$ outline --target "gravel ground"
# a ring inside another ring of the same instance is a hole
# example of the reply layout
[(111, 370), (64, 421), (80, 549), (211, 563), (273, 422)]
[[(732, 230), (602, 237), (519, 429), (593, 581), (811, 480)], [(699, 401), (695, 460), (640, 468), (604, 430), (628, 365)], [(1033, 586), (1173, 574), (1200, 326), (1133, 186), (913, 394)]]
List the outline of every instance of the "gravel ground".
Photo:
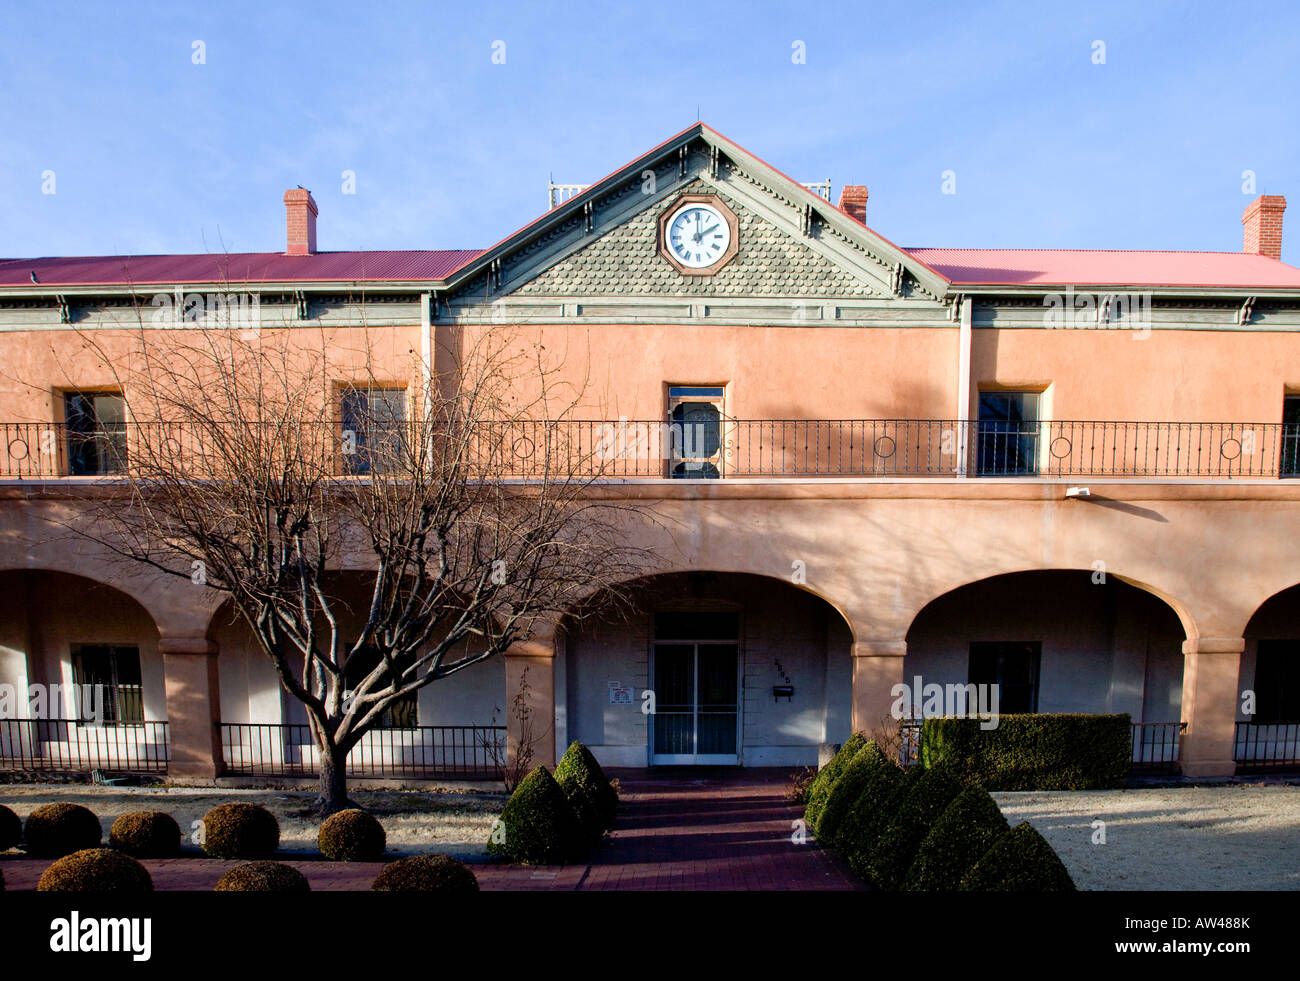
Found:
[[(281, 851), (315, 853), (318, 822), (306, 812), (315, 792), (282, 790), (142, 787), (127, 789), (86, 785), (0, 785), (0, 801), (24, 819), (39, 805), (61, 801), (83, 804), (100, 818), (106, 845), (112, 821), (126, 812), (143, 809), (164, 811), (176, 819), (187, 837), (197, 820), (216, 804), (240, 801), (259, 803), (276, 815), (281, 828)], [(485, 845), (493, 821), (505, 803), (504, 794), (411, 791), (353, 791), (351, 798), (384, 822), (389, 852), (399, 855), (438, 851), (471, 858), (485, 853)], [(185, 849), (199, 854), (198, 846), (185, 839)]]
[[(1107, 791), (1046, 792), (1000, 792), (993, 795), (1012, 825), (1027, 819), (1055, 848), (1081, 890), (1300, 890), (1300, 786), (1229, 785), (1188, 786)], [(1094, 844), (1093, 821), (1104, 821), (1105, 844)]]

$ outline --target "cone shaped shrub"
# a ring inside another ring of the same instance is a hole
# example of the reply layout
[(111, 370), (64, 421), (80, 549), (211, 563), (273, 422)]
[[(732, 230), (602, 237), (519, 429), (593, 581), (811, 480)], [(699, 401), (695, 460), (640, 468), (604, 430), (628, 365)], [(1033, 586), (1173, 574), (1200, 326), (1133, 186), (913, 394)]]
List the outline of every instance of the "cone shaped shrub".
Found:
[(861, 733), (854, 732), (849, 738), (819, 772), (808, 788), (808, 801), (805, 808), (805, 820), (808, 827), (817, 833), (822, 812), (831, 788), (847, 764), (866, 743), (866, 737)]
[(214, 891), (284, 892), (301, 893), (310, 891), (309, 883), (304, 875), (289, 865), (272, 861), (257, 861), (239, 865), (222, 876), (215, 886)]
[(462, 893), (479, 891), (479, 885), (472, 871), (463, 863), (447, 855), (423, 855), (403, 858), (388, 864), (382, 869), (371, 886), (372, 891), (401, 891)]
[(555, 768), (554, 777), (564, 792), (584, 833), (591, 841), (599, 841), (605, 831), (612, 827), (618, 801), (617, 796), (592, 754), (581, 743), (573, 742)]
[(0, 851), (4, 851), (17, 845), (21, 839), (22, 831), (22, 823), (16, 813), (4, 805), (0, 805)]
[(168, 814), (158, 811), (142, 810), (127, 813), (116, 819), (110, 829), (109, 841), (111, 847), (136, 858), (167, 858), (179, 855), (181, 840), (181, 830), (176, 821)]
[(24, 830), (25, 851), (31, 856), (57, 858), (82, 850), (96, 848), (102, 840), (102, 830), (98, 819), (89, 809), (77, 804), (60, 802), (44, 805), (33, 810), (27, 819)]
[(889, 760), (874, 741), (867, 741), (843, 769), (835, 784), (831, 787), (816, 830), (819, 839), (834, 845), (840, 824), (868, 782), (872, 773), (889, 764)]
[(904, 887), (909, 890), (942, 891), (956, 890), (962, 878), (993, 845), (997, 838), (1010, 828), (993, 797), (981, 787), (968, 787), (957, 796), (934, 822), (922, 843), (907, 875)]
[(934, 823), (963, 789), (953, 776), (941, 769), (923, 769), (914, 781), (907, 794), (901, 798), (874, 845), (867, 859), (870, 879), (878, 888), (889, 890), (901, 889), (919, 848)]
[(846, 858), (852, 871), (859, 877), (867, 881), (873, 881), (870, 862), (876, 843), (900, 806), (920, 779), (924, 769), (919, 765), (914, 765), (893, 781), (883, 798), (877, 798), (877, 805), (873, 813), (858, 826), (855, 840), (850, 841), (846, 838), (839, 843), (839, 850)]
[(563, 864), (583, 854), (585, 842), (582, 830), (563, 790), (545, 766), (538, 766), (524, 778), (512, 794), (490, 836), (487, 848), (489, 855), (522, 864)]
[(59, 859), (46, 869), (38, 881), (37, 891), (50, 892), (131, 893), (147, 893), (153, 891), (152, 881), (146, 869), (135, 859), (109, 848), (90, 848), (77, 851)]
[(904, 771), (896, 762), (886, 759), (882, 764), (873, 768), (864, 782), (858, 796), (842, 819), (836, 831), (836, 846), (841, 853), (848, 855), (858, 851), (869, 851), (890, 816), (885, 807), (904, 778)]
[(332, 860), (349, 862), (378, 860), (386, 849), (386, 833), (381, 823), (373, 816), (362, 810), (354, 808), (338, 812), (327, 818), (321, 825), (318, 832), (318, 847), (322, 855)]
[(274, 815), (261, 806), (247, 803), (231, 803), (215, 806), (202, 819), (202, 847), (209, 856), (230, 859), (262, 859), (273, 855), (278, 847), (280, 834), (278, 823)]
[(1023, 822), (999, 836), (988, 852), (982, 856), (960, 882), (959, 889), (967, 891), (996, 891), (1029, 892), (1074, 891), (1075, 886), (1066, 868), (1048, 842), (1027, 822)]

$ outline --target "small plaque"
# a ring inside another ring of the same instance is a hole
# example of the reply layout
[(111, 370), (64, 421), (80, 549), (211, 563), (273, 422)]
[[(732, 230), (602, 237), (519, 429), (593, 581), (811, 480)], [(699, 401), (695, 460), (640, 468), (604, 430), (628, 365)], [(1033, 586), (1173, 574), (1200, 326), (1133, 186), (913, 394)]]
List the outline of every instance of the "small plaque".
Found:
[(609, 695), (609, 702), (612, 704), (633, 704), (634, 700), (633, 689), (631, 686), (624, 686), (617, 682), (613, 681), (608, 683)]

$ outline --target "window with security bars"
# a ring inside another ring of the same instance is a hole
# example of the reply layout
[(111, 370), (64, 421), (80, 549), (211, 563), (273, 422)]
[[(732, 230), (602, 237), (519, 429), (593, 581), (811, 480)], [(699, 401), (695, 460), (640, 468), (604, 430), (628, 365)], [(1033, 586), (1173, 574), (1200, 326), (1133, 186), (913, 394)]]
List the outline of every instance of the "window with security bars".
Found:
[(681, 479), (716, 479), (722, 476), (722, 439), (724, 386), (674, 386), (669, 388), (669, 412), (671, 447), (671, 477)]
[[(80, 686), (103, 686), (103, 723), (134, 724), (144, 722), (142, 681), (138, 648), (133, 646), (75, 645), (72, 651), (74, 683)], [(84, 721), (87, 714), (83, 687), (82, 716)]]
[(69, 474), (75, 476), (98, 476), (119, 473), (125, 468), (127, 453), (126, 418), (125, 401), (119, 393), (67, 392), (64, 396), (66, 447)]
[(398, 387), (352, 387), (343, 390), (340, 403), (341, 417), (341, 443), (344, 472), (353, 475), (364, 475), (374, 473), (390, 473), (400, 470), (408, 445), (406, 389)]
[(982, 391), (979, 395), (979, 415), (976, 434), (977, 473), (981, 476), (1013, 476), (1034, 474), (1038, 471), (1039, 415), (1040, 394), (1036, 392)]
[(998, 710), (1000, 714), (1031, 713), (1037, 712), (1041, 642), (971, 642), (969, 656), (969, 683), (977, 685), (998, 685)]
[(1300, 395), (1284, 397), (1279, 473), (1283, 477), (1300, 477)]
[(1256, 696), (1256, 712), (1251, 721), (1264, 724), (1291, 723), (1300, 722), (1300, 640), (1259, 640), (1257, 648), (1254, 689)]

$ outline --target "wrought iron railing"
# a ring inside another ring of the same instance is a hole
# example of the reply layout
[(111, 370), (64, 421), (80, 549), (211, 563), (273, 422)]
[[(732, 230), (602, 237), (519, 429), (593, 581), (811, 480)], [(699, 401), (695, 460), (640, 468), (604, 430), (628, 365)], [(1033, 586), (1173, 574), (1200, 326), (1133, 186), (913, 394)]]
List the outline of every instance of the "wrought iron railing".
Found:
[(0, 719), (0, 770), (89, 772), (96, 770), (129, 773), (166, 773), (169, 755), (167, 722), (108, 723), (96, 724), (59, 720)]
[[(506, 752), (506, 728), (502, 726), (421, 726), (408, 728), (378, 728), (368, 731), (348, 755), (346, 771), (350, 777), (376, 777), (500, 779)], [(319, 771), (319, 753), (305, 724), (218, 723), (226, 775), (286, 776), (315, 776)]]
[(1238, 722), (1235, 727), (1234, 740), (1234, 757), (1239, 772), (1285, 769), (1300, 769), (1300, 722), (1257, 723), (1253, 722)]
[[(589, 420), (481, 422), (464, 439), (479, 471), (492, 477), (529, 479), (547, 475), (592, 478), (739, 478), (910, 477), (1187, 478), (1300, 478), (1300, 426), (1280, 423), (1053, 421), (1037, 423), (918, 419), (722, 419), (714, 423), (683, 425), (662, 420)], [(94, 433), (56, 423), (0, 423), (0, 478), (110, 477), (140, 466), (145, 471), (156, 465), (209, 477), (228, 464), (226, 448), (182, 425), (159, 423), (114, 424)], [(398, 469), (424, 441), (443, 437), (421, 430), (419, 423), (397, 422), (354, 433), (338, 423), (323, 423), (290, 436), (268, 431), (264, 439), (310, 439), (306, 451), (334, 474), (353, 475)]]
[(1130, 772), (1136, 774), (1159, 775), (1172, 775), (1180, 772), (1180, 754), (1182, 737), (1186, 731), (1186, 722), (1163, 722), (1159, 723), (1132, 723), (1132, 752)]

